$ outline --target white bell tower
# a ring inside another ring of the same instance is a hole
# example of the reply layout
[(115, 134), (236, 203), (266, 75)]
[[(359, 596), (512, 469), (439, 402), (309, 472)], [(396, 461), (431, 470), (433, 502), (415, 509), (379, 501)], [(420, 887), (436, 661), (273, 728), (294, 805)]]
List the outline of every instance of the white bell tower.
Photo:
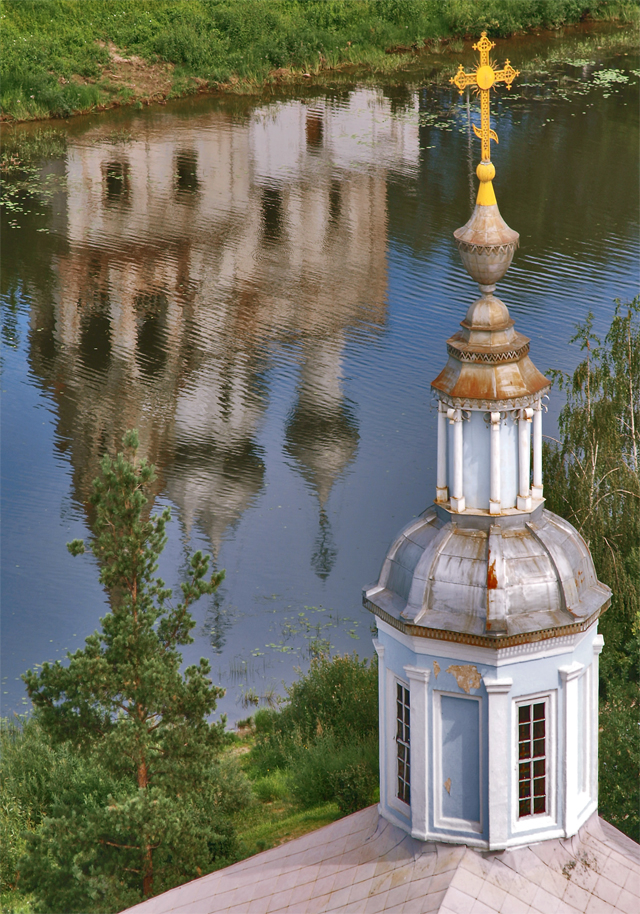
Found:
[(496, 850), (574, 834), (597, 808), (598, 658), (603, 642), (597, 631), (598, 618), (610, 603), (610, 590), (598, 581), (586, 542), (568, 522), (544, 509), (542, 469), (542, 401), (550, 386), (529, 358), (529, 340), (515, 330), (506, 306), (494, 295), (495, 285), (506, 273), (520, 238), (501, 218), (492, 185), (495, 170), (490, 161), (489, 91), (495, 81), (510, 83), (517, 73), (508, 63), (500, 72), (489, 63), (490, 43), (484, 34), (477, 46), (481, 64), (472, 75), (460, 69), (454, 81), (460, 90), (471, 81), (479, 87), (482, 103), (482, 161), (476, 170), (481, 184), (472, 218), (453, 234), (465, 267), (480, 286), (481, 296), (471, 304), (458, 332), (447, 341), (448, 362), (431, 385), (438, 400), (438, 450), (436, 502), (402, 531), (387, 553), (378, 582), (364, 591), (364, 604), (376, 615), (380, 713), (380, 814), (416, 838), (466, 844)]

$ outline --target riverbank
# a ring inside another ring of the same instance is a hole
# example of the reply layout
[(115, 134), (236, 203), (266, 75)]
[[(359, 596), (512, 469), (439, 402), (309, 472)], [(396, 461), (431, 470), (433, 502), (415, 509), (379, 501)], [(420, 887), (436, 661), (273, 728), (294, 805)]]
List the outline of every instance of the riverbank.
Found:
[(487, 0), (480, 7), (472, 0), (228, 0), (81, 0), (5, 0), (0, 25), (3, 49), (0, 104), (1, 120), (16, 122), (66, 116), (125, 105), (163, 104), (169, 99), (200, 92), (258, 93), (283, 82), (310, 81), (332, 71), (358, 68), (362, 72), (384, 73), (405, 68), (412, 55), (444, 48), (454, 54), (463, 51), (463, 39), (477, 36), (484, 27), (494, 37), (573, 25), (583, 20), (639, 22), (640, 0), (553, 0)]

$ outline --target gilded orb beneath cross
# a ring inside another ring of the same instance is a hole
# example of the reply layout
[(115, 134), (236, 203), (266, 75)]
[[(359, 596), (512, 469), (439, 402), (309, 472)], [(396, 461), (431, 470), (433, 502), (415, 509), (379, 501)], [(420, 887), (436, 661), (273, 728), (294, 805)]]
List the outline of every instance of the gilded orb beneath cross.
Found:
[(493, 85), (496, 79), (495, 72), (493, 68), (489, 65), (481, 65), (476, 72), (476, 79), (478, 87), (482, 90), (489, 90)]

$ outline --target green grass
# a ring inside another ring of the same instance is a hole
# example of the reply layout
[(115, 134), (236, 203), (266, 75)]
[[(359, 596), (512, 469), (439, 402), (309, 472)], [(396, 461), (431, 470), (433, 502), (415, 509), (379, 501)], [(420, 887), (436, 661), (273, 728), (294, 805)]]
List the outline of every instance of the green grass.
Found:
[(205, 88), (259, 90), (274, 80), (307, 73), (313, 76), (325, 69), (355, 66), (386, 71), (402, 65), (403, 56), (385, 53), (392, 49), (419, 50), (431, 41), (478, 34), (484, 27), (494, 37), (534, 28), (554, 28), (579, 21), (583, 17), (638, 20), (639, 0), (485, 0), (481, 4), (473, 0), (4, 0), (0, 22), (2, 45), (0, 105), (4, 117), (20, 120), (51, 116), (63, 116), (100, 106), (133, 103), (155, 94), (151, 91), (128, 89), (101, 75), (108, 62), (110, 42), (123, 57), (138, 56), (149, 65), (170, 65), (158, 94), (174, 96)]

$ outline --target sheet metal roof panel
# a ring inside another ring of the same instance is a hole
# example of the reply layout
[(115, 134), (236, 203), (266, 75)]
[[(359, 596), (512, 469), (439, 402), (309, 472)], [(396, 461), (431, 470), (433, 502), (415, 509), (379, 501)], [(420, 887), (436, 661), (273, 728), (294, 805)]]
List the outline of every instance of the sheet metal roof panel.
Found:
[(395, 542), (385, 561), (377, 588), (371, 588), (365, 596), (371, 604), (400, 622), (451, 633), (498, 634), (510, 635), (566, 627), (604, 610), (610, 601), (610, 590), (597, 581), (593, 564), (585, 542), (568, 522), (539, 507), (516, 522), (510, 517), (459, 514), (437, 507), (409, 525)]

